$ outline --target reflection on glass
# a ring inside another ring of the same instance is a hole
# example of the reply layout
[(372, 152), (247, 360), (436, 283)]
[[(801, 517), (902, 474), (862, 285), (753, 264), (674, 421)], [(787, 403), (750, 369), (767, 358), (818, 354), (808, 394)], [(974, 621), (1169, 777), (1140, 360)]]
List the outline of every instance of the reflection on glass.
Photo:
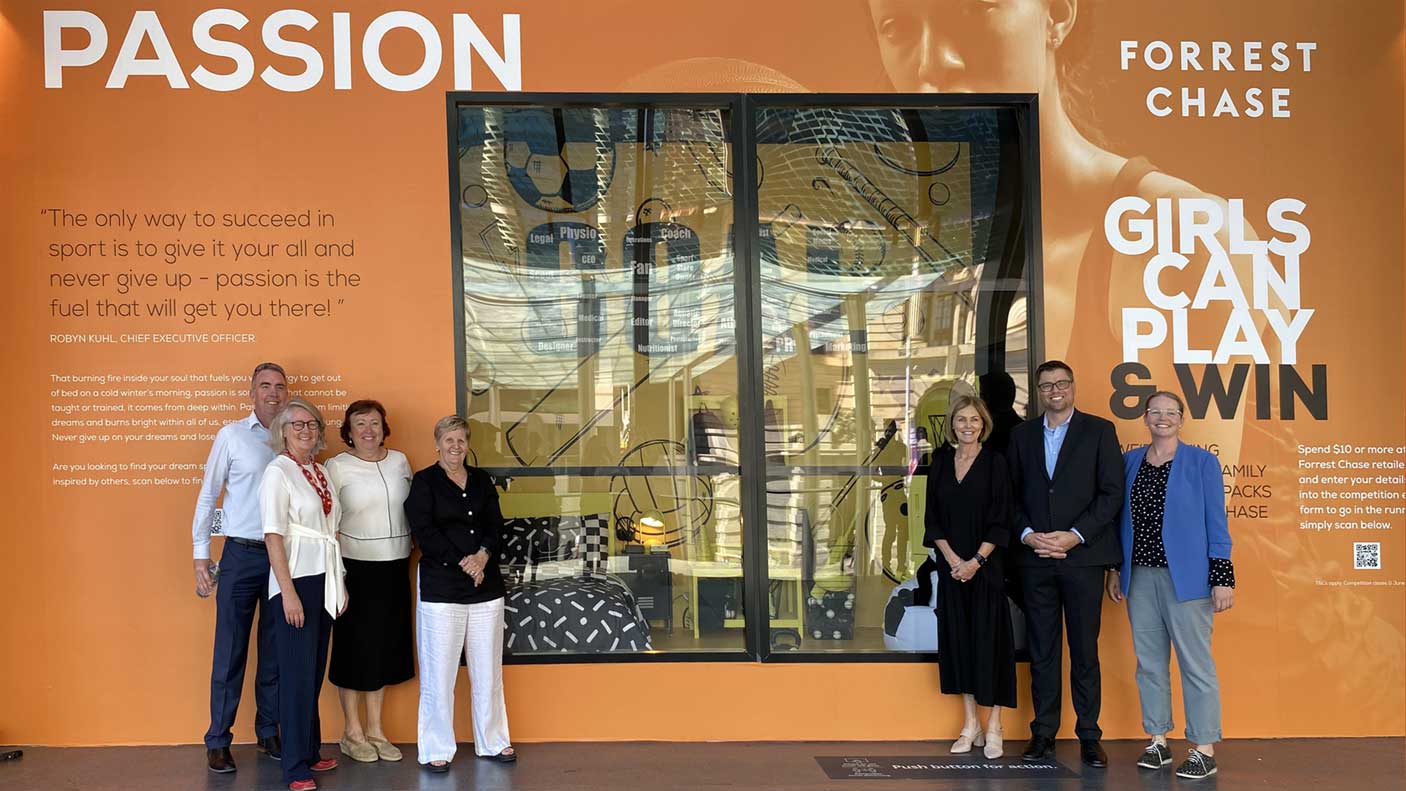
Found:
[[(765, 108), (759, 115), (758, 141), (764, 403), (760, 404), (766, 429), (770, 603), (774, 647), (841, 651), (936, 650), (911, 638), (904, 596), (929, 553), (921, 544), (925, 464), (945, 421), (949, 399), (980, 391), (997, 413), (1017, 418), (1027, 399), (1013, 384), (1026, 381), (1025, 277), (1018, 204), (1023, 185), (1013, 115), (997, 110), (898, 110), (827, 108)], [(798, 628), (800, 634), (779, 639), (778, 628)]]
[(462, 244), (464, 370), (475, 463), (498, 476), (508, 535), (503, 561), (510, 584), (506, 641), (512, 653), (739, 650), (743, 647), (741, 592), (742, 524), (739, 501), (737, 366), (733, 291), (731, 145), (724, 137), (728, 114), (718, 109), (627, 109), (463, 106), (458, 113), (458, 215)]
[[(991, 408), (997, 429), (988, 445), (999, 450), (1028, 403), (1024, 175), (1015, 111), (992, 109), (760, 108), (756, 119), (757, 237), (761, 313), (758, 339), (738, 339), (734, 310), (732, 139), (722, 109), (460, 106), (457, 133), (465, 394), (475, 463), (498, 476), (508, 533), (503, 562), (511, 587), (506, 641), (512, 653), (623, 652), (744, 649), (742, 476), (765, 476), (764, 533), (753, 542), (766, 554), (766, 601), (748, 603), (769, 624), (770, 650), (872, 651), (929, 650), (922, 621), (905, 603), (929, 553), (922, 545), (926, 464), (955, 395), (978, 392)], [(760, 468), (741, 459), (738, 429), (758, 417), (764, 430)], [(760, 342), (755, 370), (738, 370), (738, 342)], [(762, 383), (760, 401), (739, 400), (739, 377)]]

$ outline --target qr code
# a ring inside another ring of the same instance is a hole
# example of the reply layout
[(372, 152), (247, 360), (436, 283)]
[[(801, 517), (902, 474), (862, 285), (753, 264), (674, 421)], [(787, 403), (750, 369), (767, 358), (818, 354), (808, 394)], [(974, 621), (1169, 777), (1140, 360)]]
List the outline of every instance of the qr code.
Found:
[(224, 510), (221, 507), (214, 510), (210, 529), (211, 535), (222, 535), (225, 518)]
[(1380, 542), (1354, 542), (1354, 569), (1381, 569)]

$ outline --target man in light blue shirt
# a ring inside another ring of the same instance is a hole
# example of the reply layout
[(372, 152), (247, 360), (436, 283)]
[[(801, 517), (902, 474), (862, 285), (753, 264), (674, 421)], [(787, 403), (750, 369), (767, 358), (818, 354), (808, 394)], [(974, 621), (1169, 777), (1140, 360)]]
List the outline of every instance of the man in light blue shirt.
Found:
[(1031, 659), (1032, 737), (1022, 757), (1031, 762), (1052, 758), (1062, 712), (1062, 658), (1066, 637), (1069, 651), (1069, 684), (1077, 718), (1075, 730), (1083, 763), (1094, 768), (1107, 767), (1107, 756), (1100, 743), (1101, 677), (1098, 648), (1105, 570), (1122, 558), (1116, 524), (1124, 493), (1123, 465), (1115, 427), (1108, 420), (1075, 410), (1076, 387), (1071, 367), (1054, 359), (1037, 367), (1036, 382), (1044, 417), (1013, 428), (1007, 450), (1021, 546), (1012, 549), (1023, 592), (1027, 643)]
[[(1069, 410), (1062, 413), (1046, 412), (1043, 417), (1044, 459), (1047, 477), (1053, 480), (1059, 454), (1068, 431), (1073, 412), (1072, 401)], [(1047, 557), (1063, 558), (1065, 555), (1057, 543), (1046, 541), (1044, 546), (1037, 547), (1037, 553)], [(1022, 531), (1020, 541), (1028, 544), (1027, 539), (1035, 532), (1027, 524)], [(1046, 396), (1051, 400), (1059, 400), (1065, 398), (1064, 393), (1051, 388), (1052, 396)], [(1077, 528), (1071, 528), (1070, 532), (1083, 544), (1084, 538)], [(1044, 535), (1037, 535), (1037, 539), (1045, 539)], [(1058, 421), (1052, 426), (1052, 421)]]
[[(273, 628), (275, 617), (269, 612), (267, 594), (269, 563), (264, 544), (258, 497), (263, 472), (275, 456), (269, 443), (268, 425), (288, 402), (287, 378), (280, 365), (265, 362), (256, 367), (251, 378), (252, 413), (219, 429), (207, 461), (192, 527), (196, 594), (203, 598), (216, 594), (216, 624), (211, 678), (210, 725), (204, 738), (209, 769), (222, 774), (236, 769), (229, 750), (233, 726), (242, 692), (251, 629), (256, 609), (259, 614), (258, 664), (255, 688), (257, 712), (254, 730), (259, 747), (273, 758), (280, 758), (277, 697), (278, 677)], [(217, 584), (211, 575), (210, 544), (213, 531), (225, 536)], [(215, 526), (216, 502), (224, 493), (219, 526)]]

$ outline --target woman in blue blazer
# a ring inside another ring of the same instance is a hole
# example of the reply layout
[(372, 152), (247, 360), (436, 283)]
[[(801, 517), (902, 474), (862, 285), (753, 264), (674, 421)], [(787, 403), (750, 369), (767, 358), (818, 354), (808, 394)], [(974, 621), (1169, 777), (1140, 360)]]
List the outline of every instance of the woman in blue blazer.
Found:
[(1136, 765), (1155, 770), (1172, 763), (1166, 736), (1172, 729), (1170, 650), (1175, 647), (1182, 678), (1187, 740), (1195, 744), (1175, 774), (1192, 780), (1215, 774), (1214, 744), (1221, 739), (1219, 688), (1211, 649), (1212, 615), (1230, 609), (1234, 601), (1234, 578), (1220, 462), (1212, 453), (1179, 441), (1185, 407), (1179, 396), (1160, 390), (1146, 399), (1144, 417), (1152, 443), (1125, 453), (1125, 495), (1120, 527), (1123, 559), (1119, 570), (1109, 576), (1108, 595), (1116, 602), (1127, 600), (1137, 664), (1136, 679), (1140, 695), (1144, 730), (1153, 738)]

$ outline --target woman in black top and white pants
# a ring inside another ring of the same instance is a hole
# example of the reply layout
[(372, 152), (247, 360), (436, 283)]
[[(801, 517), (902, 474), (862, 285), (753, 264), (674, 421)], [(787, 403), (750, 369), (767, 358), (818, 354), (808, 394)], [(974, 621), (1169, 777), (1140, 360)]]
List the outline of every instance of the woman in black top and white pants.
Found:
[(418, 761), (430, 771), (447, 771), (457, 749), (453, 725), (453, 698), (459, 655), (466, 655), (471, 688), (475, 750), (479, 757), (508, 763), (517, 759), (510, 741), (503, 691), (501, 661), (503, 643), (505, 586), (498, 567), (502, 517), (491, 476), (464, 463), (468, 450), (468, 425), (461, 417), (449, 416), (436, 423), (434, 434), (439, 457), (436, 463), (415, 473), (405, 507), (410, 530), (421, 552), (417, 601), (417, 637), (421, 685), (418, 731)]

